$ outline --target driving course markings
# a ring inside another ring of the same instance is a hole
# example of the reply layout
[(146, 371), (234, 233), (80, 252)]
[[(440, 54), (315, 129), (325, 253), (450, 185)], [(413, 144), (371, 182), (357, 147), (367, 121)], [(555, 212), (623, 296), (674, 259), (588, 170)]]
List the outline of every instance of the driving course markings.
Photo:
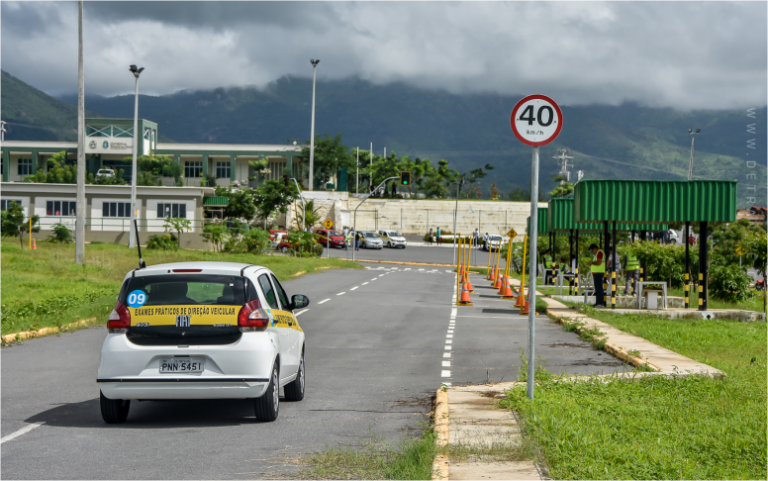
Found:
[(44, 423), (32, 423), (10, 434), (0, 438), (0, 444), (4, 443), (29, 432), (38, 427)]
[(370, 282), (365, 282), (360, 285), (366, 285)]
[(326, 299), (322, 301), (318, 302), (318, 305), (322, 304), (331, 300), (329, 297), (328, 299)]
[(308, 311), (310, 309), (308, 308), (303, 310), (302, 310), (299, 312), (295, 313), (295, 317), (296, 315), (297, 317), (302, 314)]
[(355, 286), (355, 287), (350, 288), (350, 292), (351, 291), (358, 289), (359, 286)]
[(336, 295), (338, 296), (346, 294), (346, 292), (341, 292), (337, 294)]

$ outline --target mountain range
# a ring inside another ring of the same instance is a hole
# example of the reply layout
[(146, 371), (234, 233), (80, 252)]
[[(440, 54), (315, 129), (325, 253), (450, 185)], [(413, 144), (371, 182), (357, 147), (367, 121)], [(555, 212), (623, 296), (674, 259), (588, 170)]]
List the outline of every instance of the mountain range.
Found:
[[(540, 186), (548, 191), (554, 184), (550, 178), (560, 170), (554, 159), (558, 148), (569, 148), (574, 171), (582, 170), (585, 178), (687, 179), (691, 147), (689, 128), (702, 130), (695, 138), (693, 178), (739, 180), (739, 204), (746, 207), (748, 198), (755, 195), (746, 186), (756, 185), (757, 205), (766, 205), (767, 122), (765, 105), (749, 110), (720, 110), (680, 111), (628, 103), (620, 105), (562, 105), (564, 127), (556, 141), (541, 148)], [(388, 153), (448, 161), (451, 167), (463, 172), (489, 163), (496, 168), (482, 182), (485, 193), (494, 182), (502, 193), (514, 187), (528, 188), (530, 176), (531, 149), (518, 141), (511, 132), (509, 116), (513, 106), (524, 95), (462, 94), (416, 88), (403, 83), (380, 85), (358, 79), (317, 81), (316, 133), (342, 134), (346, 145), (367, 150), (372, 142), (376, 154)], [(220, 88), (207, 91), (185, 91), (159, 96), (139, 95), (140, 116), (158, 123), (161, 140), (183, 142), (244, 143), (281, 143), (296, 140), (303, 142), (310, 138), (312, 79), (285, 77), (263, 88), (247, 87)], [(9, 122), (7, 139), (75, 139), (77, 94), (52, 97), (2, 71), (2, 118)], [(132, 118), (134, 95), (107, 97), (87, 95), (84, 103), (91, 117)]]

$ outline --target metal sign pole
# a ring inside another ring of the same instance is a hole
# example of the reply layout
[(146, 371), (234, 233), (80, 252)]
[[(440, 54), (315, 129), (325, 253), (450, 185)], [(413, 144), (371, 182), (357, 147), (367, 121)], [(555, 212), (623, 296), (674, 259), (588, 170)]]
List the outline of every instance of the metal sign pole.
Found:
[(538, 204), (539, 154), (539, 147), (533, 147), (532, 154), (531, 195), (530, 233), (529, 286), (529, 326), (527, 390), (527, 395), (529, 399), (534, 399), (535, 347), (536, 283), (536, 270), (537, 266), (536, 259), (537, 248)]

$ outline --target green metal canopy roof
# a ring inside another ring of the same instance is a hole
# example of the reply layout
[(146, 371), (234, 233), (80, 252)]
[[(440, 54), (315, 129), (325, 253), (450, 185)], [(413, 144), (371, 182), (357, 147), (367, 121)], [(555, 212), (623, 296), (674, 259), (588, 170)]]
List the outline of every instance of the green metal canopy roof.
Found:
[(203, 206), (228, 206), (228, 197), (224, 196), (211, 196), (209, 197), (205, 197), (203, 201)]
[[(547, 226), (547, 214), (548, 208), (538, 207), (538, 217), (537, 232), (538, 236), (545, 235), (549, 233)], [(530, 215), (527, 219), (526, 233), (530, 236)]]
[(672, 222), (732, 222), (736, 220), (737, 198), (737, 182), (714, 180), (675, 181), (635, 180), (582, 180), (574, 186), (574, 221), (579, 223), (610, 222), (638, 224), (647, 223), (654, 224)]
[[(551, 199), (549, 202), (547, 224), (548, 224), (548, 231), (559, 233), (570, 233), (571, 230), (578, 230), (579, 235), (597, 235), (603, 231), (603, 226), (594, 222), (586, 223), (577, 223), (574, 219), (574, 199), (571, 195), (567, 197)], [(643, 231), (649, 231), (668, 230), (667, 224), (630, 224), (626, 223), (620, 224), (617, 221), (617, 230), (626, 231), (634, 230)], [(609, 229), (613, 227), (609, 225)]]

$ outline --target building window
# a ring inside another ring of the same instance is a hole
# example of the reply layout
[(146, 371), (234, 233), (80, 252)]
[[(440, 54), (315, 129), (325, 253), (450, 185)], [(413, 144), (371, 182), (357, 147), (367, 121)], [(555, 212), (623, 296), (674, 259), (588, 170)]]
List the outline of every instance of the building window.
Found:
[(186, 161), (185, 164), (185, 177), (190, 178), (197, 178), (202, 176), (202, 161)]
[(14, 203), (18, 204), (20, 206), (22, 205), (22, 201), (13, 199), (11, 200), (0, 200), (0, 210), (5, 211)]
[(158, 203), (157, 212), (157, 218), (186, 218), (186, 203)]
[(131, 206), (130, 202), (103, 202), (103, 217), (120, 217), (129, 218), (131, 213)]
[(231, 169), (230, 171), (231, 164), (227, 161), (228, 162), (216, 162), (216, 178), (230, 178)]
[(18, 158), (18, 175), (31, 175), (32, 163), (32, 158)]
[(46, 216), (72, 216), (76, 215), (76, 202), (72, 201), (46, 201)]

